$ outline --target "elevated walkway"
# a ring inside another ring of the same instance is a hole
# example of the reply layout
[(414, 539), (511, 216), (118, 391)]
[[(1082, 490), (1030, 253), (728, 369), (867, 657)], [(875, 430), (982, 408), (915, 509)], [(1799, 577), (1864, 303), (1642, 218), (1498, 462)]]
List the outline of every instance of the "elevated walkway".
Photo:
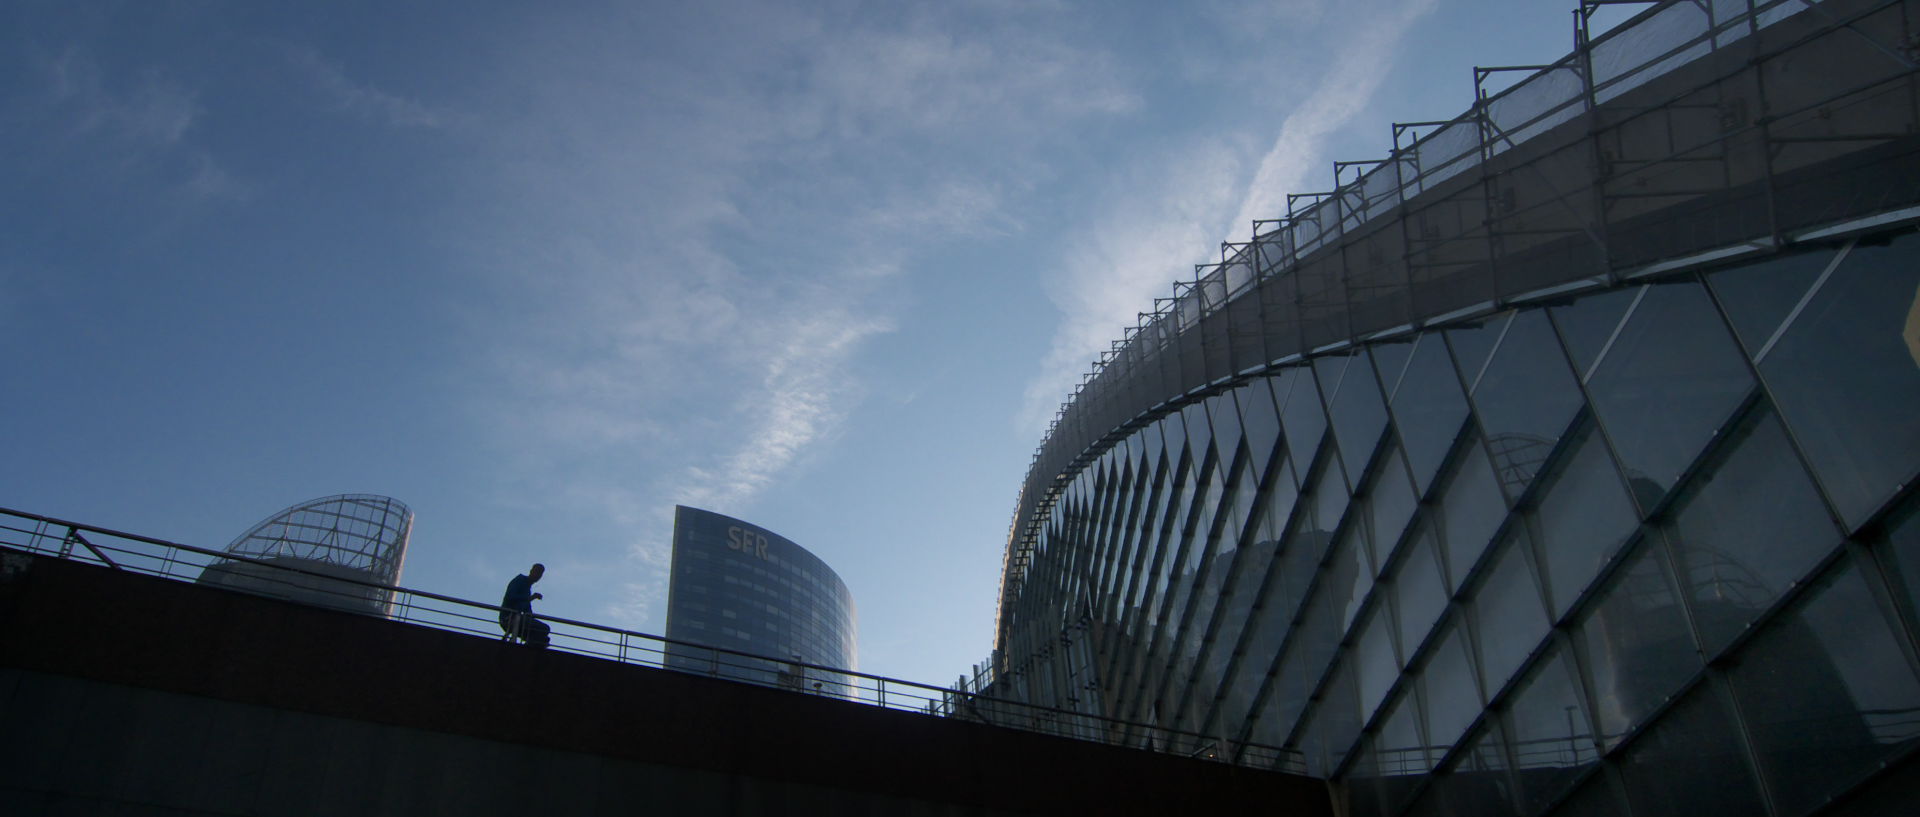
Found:
[(484, 637), (201, 586), (24, 550), (0, 547), (0, 813), (323, 814), (1033, 814), (1332, 813), (1327, 788), (1311, 778), (1112, 746), (658, 669), (561, 651), (538, 651)]

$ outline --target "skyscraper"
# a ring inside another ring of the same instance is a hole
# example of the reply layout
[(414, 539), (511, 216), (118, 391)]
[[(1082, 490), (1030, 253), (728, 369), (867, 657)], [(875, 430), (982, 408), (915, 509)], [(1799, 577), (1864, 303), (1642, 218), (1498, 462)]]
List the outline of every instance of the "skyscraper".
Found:
[[(849, 694), (844, 676), (800, 665), (857, 670), (857, 627), (853, 598), (838, 576), (824, 562), (786, 538), (758, 526), (710, 511), (681, 506), (676, 508), (666, 633), (669, 643), (666, 661), (667, 667), (835, 695)], [(746, 658), (699, 647), (717, 647), (759, 657)]]

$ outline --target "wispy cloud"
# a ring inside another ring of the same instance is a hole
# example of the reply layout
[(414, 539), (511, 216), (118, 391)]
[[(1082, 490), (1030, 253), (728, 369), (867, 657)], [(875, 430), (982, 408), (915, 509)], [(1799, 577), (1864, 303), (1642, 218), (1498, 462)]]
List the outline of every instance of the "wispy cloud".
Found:
[(121, 88), (109, 88), (99, 64), (85, 53), (71, 47), (45, 64), (51, 99), (68, 114), (67, 123), (78, 134), (101, 135), (131, 145), (154, 149), (170, 147), (179, 143), (200, 113), (194, 93), (153, 69), (140, 70)]
[[(915, 254), (931, 241), (1021, 230), (1007, 200), (1026, 191), (1036, 147), (1060, 143), (1066, 123), (1124, 115), (1140, 106), (1105, 53), (1023, 31), (1013, 22), (948, 19), (942, 7), (905, 11), (895, 20), (831, 20), (783, 5), (736, 8), (722, 3), (689, 19), (624, 21), (549, 14), (519, 39), (526, 49), (503, 60), (491, 96), (525, 105), (478, 123), (496, 155), (498, 175), (485, 236), (473, 237), (476, 258), (516, 308), (490, 325), (501, 386), (487, 410), (521, 471), (549, 501), (574, 503), (602, 519), (625, 518), (630, 580), (603, 614), (642, 627), (660, 610), (674, 503), (740, 514), (841, 432), (847, 415), (867, 393), (852, 363), (863, 348), (891, 330)], [(680, 31), (674, 42), (634, 41), (634, 32)]]
[(396, 127), (436, 127), (445, 123), (447, 115), (420, 102), (378, 88), (369, 83), (352, 81), (338, 66), (322, 57), (317, 50), (307, 47), (289, 47), (286, 52), (289, 62), (298, 70), (329, 100), (329, 104), (336, 109)]
[(1159, 157), (1115, 181), (1110, 206), (1096, 217), (1099, 227), (1070, 239), (1062, 267), (1048, 281), (1048, 294), (1061, 311), (1061, 322), (1039, 372), (1029, 381), (1018, 423), (1036, 433), (1042, 431), (1095, 357), (1151, 306), (1154, 297), (1166, 295), (1175, 277), (1190, 278), (1194, 263), (1204, 261), (1237, 196), (1244, 173), (1242, 151), (1223, 141), (1205, 140), (1176, 156)]
[[(1329, 187), (1332, 181), (1326, 150), (1327, 138), (1363, 112), (1395, 63), (1393, 57), (1410, 26), (1432, 10), (1438, 0), (1410, 0), (1383, 14), (1369, 17), (1367, 24), (1350, 33), (1350, 45), (1337, 50), (1332, 68), (1309, 97), (1285, 120), (1272, 146), (1263, 157), (1232, 226), (1239, 231), (1226, 237), (1230, 240), (1246, 240), (1253, 220), (1284, 215), (1285, 195)], [(1383, 143), (1372, 148), (1383, 155), (1389, 146)]]
[(1287, 193), (1308, 192), (1316, 172), (1327, 176), (1322, 185), (1332, 183), (1327, 140), (1366, 109), (1394, 62), (1395, 54), (1410, 25), (1433, 8), (1435, 0), (1408, 0), (1377, 12), (1325, 15), (1317, 3), (1294, 3), (1233, 12), (1275, 27), (1285, 20), (1290, 37), (1342, 43), (1334, 62), (1284, 118), (1273, 141), (1257, 161), (1241, 145), (1255, 143), (1252, 134), (1208, 132), (1162, 163), (1164, 175), (1130, 178), (1092, 230), (1073, 239), (1058, 271), (1049, 280), (1049, 294), (1062, 313), (1061, 326), (1038, 372), (1028, 383), (1025, 404), (1015, 421), (1039, 434), (1093, 362), (1159, 297), (1170, 295), (1173, 280), (1190, 280), (1194, 264), (1217, 261), (1219, 241), (1246, 241), (1252, 220), (1280, 215)]
[(13, 99), (2, 110), (6, 121), (23, 126), (31, 122), (31, 132), (46, 140), (37, 147), (52, 161), (69, 167), (75, 177), (109, 172), (120, 185), (136, 178), (156, 185), (176, 201), (239, 200), (250, 196), (249, 186), (220, 164), (210, 152), (192, 138), (203, 114), (198, 92), (158, 68), (149, 66), (111, 73), (89, 51), (70, 46), (54, 55), (44, 55), (30, 62), (38, 71), (38, 92)]

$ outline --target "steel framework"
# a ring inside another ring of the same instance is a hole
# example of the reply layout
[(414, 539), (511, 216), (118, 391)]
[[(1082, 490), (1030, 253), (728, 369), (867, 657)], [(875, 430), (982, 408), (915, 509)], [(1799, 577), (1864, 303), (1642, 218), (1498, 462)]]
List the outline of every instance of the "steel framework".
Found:
[[(1367, 341), (1403, 335), (1514, 306), (1920, 217), (1920, 82), (1916, 82), (1915, 4), (1906, 0), (1582, 0), (1574, 11), (1574, 49), (1551, 66), (1474, 67), (1476, 100), (1452, 120), (1394, 124), (1391, 153), (1383, 159), (1335, 162), (1332, 191), (1289, 195), (1284, 217), (1254, 222), (1251, 241), (1222, 243), (1218, 262), (1197, 265), (1100, 356), (1051, 423), (1018, 495), (1004, 559), (998, 640), (1009, 637), (1006, 610), (1022, 589), (1038, 532), (1071, 476), (1137, 427), (1260, 372)], [(1601, 32), (1596, 19), (1606, 6), (1646, 7), (1630, 19)]]

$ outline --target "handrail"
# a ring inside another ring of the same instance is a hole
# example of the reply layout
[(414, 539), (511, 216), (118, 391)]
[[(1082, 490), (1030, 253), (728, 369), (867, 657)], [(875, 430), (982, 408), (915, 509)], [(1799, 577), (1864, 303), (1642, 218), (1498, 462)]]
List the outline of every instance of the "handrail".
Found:
[[(974, 691), (957, 690), (834, 667), (713, 646), (564, 617), (541, 615), (536, 617), (553, 627), (553, 648), (607, 660), (704, 675), (730, 681), (832, 697), (851, 702), (1104, 743), (1134, 745), (1131, 737), (1143, 734), (1160, 736), (1146, 747), (1163, 753), (1202, 756), (1217, 739), (1088, 713), (997, 699)], [(495, 638), (502, 637), (492, 626), (506, 609), (494, 604), (302, 568), (298, 566), (8, 508), (0, 506), (0, 545), (55, 558), (88, 561), (69, 546), (78, 541), (101, 563), (111, 568), (180, 581), (196, 581), (209, 566), (224, 563), (252, 564), (267, 576), (286, 576), (277, 584), (309, 594), (325, 593), (342, 599), (336, 609), (358, 606), (348, 611), (372, 615), (371, 598), (395, 622)], [(1249, 746), (1238, 764), (1299, 773), (1305, 769), (1297, 754), (1266, 746)], [(223, 589), (287, 596), (225, 584)], [(704, 664), (704, 673), (690, 665)]]

